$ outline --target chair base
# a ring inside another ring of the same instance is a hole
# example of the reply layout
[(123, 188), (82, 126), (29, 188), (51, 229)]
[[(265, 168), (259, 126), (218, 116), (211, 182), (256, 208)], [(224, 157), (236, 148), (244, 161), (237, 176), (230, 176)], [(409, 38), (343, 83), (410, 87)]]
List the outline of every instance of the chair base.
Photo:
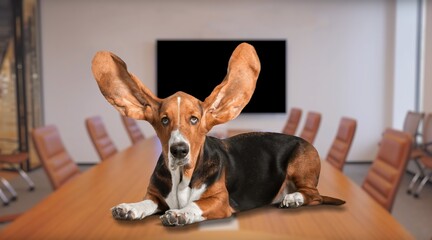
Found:
[(13, 187), (10, 184), (6, 179), (2, 178), (0, 178), (0, 180), (2, 183), (4, 185), (11, 195), (12, 196), (10, 200), (14, 201), (15, 200), (17, 199), (17, 194)]
[[(4, 178), (0, 177), (0, 181), (5, 187), (12, 197), (8, 198), (1, 189), (0, 190), (0, 199), (3, 203), (3, 205), (7, 206), (10, 202), (11, 201), (16, 201), (18, 197), (17, 193), (10, 183)], [(30, 178), (20, 167), (14, 166), (13, 165), (14, 168), (26, 182), (29, 186), (28, 191), (32, 191), (35, 189), (35, 185), (33, 181)]]
[(428, 175), (423, 178), (416, 191), (414, 194), (415, 199), (416, 198), (419, 198), (420, 193), (422, 190), (424, 186), (429, 180), (430, 178), (431, 180), (432, 174), (430, 174)]
[(414, 192), (414, 188), (416, 184), (419, 179), (419, 178), (423, 178), (425, 177), (425, 173), (423, 168), (421, 164), (418, 159), (414, 159), (414, 162), (418, 170), (416, 174), (414, 176), (410, 182), (410, 183), (407, 190), (407, 194), (412, 194)]
[(24, 179), (29, 186), (29, 191), (33, 191), (35, 189), (35, 185), (34, 183), (26, 173), (19, 167), (15, 166), (15, 168), (23, 179)]
[[(425, 168), (423, 168), (420, 162), (416, 159), (415, 161), (417, 168), (418, 166), (418, 171), (412, 179), (407, 190), (407, 194), (413, 194), (413, 197), (418, 198), (419, 198), (421, 192), (424, 186), (432, 177), (432, 173), (431, 172), (428, 176), (425, 172)], [(414, 191), (415, 186), (417, 182), (421, 177), (422, 179), (420, 183)]]
[(27, 174), (26, 172), (22, 170), (20, 166), (16, 164), (9, 164), (9, 166), (10, 166), (19, 173), (19, 174), (25, 181), (29, 187), (28, 189), (29, 191), (33, 191), (35, 189), (35, 185), (33, 181), (31, 179)]
[(4, 206), (7, 206), (9, 204), (9, 200), (0, 188), (0, 199), (3, 203)]

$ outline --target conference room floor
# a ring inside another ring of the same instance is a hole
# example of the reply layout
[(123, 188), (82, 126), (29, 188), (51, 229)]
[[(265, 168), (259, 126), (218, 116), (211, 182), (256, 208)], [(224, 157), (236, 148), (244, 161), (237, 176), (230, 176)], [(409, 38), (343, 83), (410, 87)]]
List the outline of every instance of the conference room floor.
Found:
[[(427, 184), (421, 193), (420, 198), (416, 199), (411, 196), (406, 194), (406, 189), (412, 177), (410, 173), (406, 173), (401, 183), (401, 186), (398, 192), (392, 214), (416, 239), (432, 239), (432, 230), (430, 227), (430, 222), (432, 219), (432, 184)], [(30, 172), (30, 176), (34, 181), (37, 189), (33, 192), (27, 192), (27, 186), (21, 178), (16, 178), (10, 181), (20, 195), (16, 202), (12, 202), (9, 206), (0, 206), (1, 214), (15, 213), (25, 211), (41, 200), (46, 196), (52, 192), (51, 187), (42, 168)], [(356, 164), (352, 163), (345, 166), (344, 173), (350, 177), (355, 182), (360, 185), (364, 178), (370, 165), (366, 163)], [(83, 165), (79, 167), (84, 171), (92, 165)], [(0, 224), (0, 230), (6, 226), (8, 224)]]

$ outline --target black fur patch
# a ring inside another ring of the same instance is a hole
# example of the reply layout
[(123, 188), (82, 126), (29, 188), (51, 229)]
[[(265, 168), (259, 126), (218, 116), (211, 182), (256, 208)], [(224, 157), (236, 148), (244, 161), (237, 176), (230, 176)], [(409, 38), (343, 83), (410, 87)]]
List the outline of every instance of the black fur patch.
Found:
[(157, 188), (160, 193), (162, 197), (166, 198), (171, 191), (172, 185), (171, 174), (168, 168), (165, 163), (163, 155), (161, 154), (158, 161), (154, 171), (151, 177), (151, 178), (150, 182)]
[(224, 167), (223, 161), (227, 156), (224, 150), (225, 149), (221, 149), (222, 145), (221, 141), (218, 139), (210, 137), (207, 137), (204, 146), (204, 150), (201, 156), (199, 156), (190, 184), (190, 187), (194, 186), (198, 187), (203, 183), (209, 186), (219, 179), (222, 173), (223, 165)]
[(228, 156), (225, 163), (227, 165), (226, 174), (227, 188), (229, 192), (230, 202), (233, 208), (239, 211), (250, 209), (270, 204), (279, 191), (282, 184), (286, 177), (286, 172), (288, 164), (296, 154), (296, 151), (304, 140), (294, 136), (289, 136), (284, 134), (272, 133), (249, 133), (235, 136), (222, 141), (228, 146)]

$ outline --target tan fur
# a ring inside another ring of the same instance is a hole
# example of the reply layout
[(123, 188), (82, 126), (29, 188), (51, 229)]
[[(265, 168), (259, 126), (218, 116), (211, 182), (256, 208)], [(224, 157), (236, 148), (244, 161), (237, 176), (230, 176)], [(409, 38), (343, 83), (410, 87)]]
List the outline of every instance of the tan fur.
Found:
[(168, 205), (165, 203), (164, 199), (160, 194), (158, 190), (155, 186), (150, 184), (148, 187), (146, 195), (144, 196), (144, 200), (151, 200), (158, 205), (158, 209), (163, 211), (168, 209)]
[(220, 179), (207, 189), (206, 192), (202, 195), (200, 200), (196, 201), (198, 205), (203, 211), (203, 216), (207, 219), (214, 219), (225, 218), (231, 216), (234, 211), (229, 204), (229, 197), (228, 192), (226, 188), (225, 181), (225, 173), (220, 178)]
[[(218, 124), (224, 123), (237, 117), (249, 101), (253, 94), (260, 69), (260, 62), (255, 50), (250, 44), (242, 43), (234, 50), (229, 61), (227, 74), (221, 84), (217, 86), (207, 98), (202, 102), (192, 96), (182, 92), (178, 92), (171, 96), (164, 99), (157, 98), (134, 74), (128, 72), (126, 64), (115, 54), (108, 52), (97, 52), (92, 62), (92, 71), (102, 93), (105, 97), (121, 114), (134, 119), (148, 121), (154, 128), (162, 144), (162, 153), (168, 162), (169, 142), (171, 132), (178, 129), (181, 133), (190, 143), (190, 161), (183, 168), (182, 174), (190, 179), (194, 171), (197, 159), (205, 141), (205, 136), (212, 127)], [(231, 215), (231, 209), (228, 202), (228, 196), (223, 177), (217, 183), (209, 187), (203, 194), (202, 199), (195, 201), (201, 208), (207, 218), (213, 218)], [(163, 203), (154, 186), (149, 186), (146, 198), (152, 200), (158, 204)], [(198, 118), (199, 122), (195, 125), (189, 124), (192, 116)], [(167, 126), (160, 124), (163, 117), (170, 120)], [(178, 114), (178, 97), (181, 98), (180, 107), (182, 114)]]
[(287, 174), (288, 181), (292, 181), (296, 187), (298, 192), (302, 193), (304, 197), (304, 205), (316, 205), (322, 203), (322, 198), (319, 193), (316, 187), (317, 187), (321, 167), (320, 166), (320, 159), (318, 154), (315, 148), (311, 145), (305, 142), (302, 146), (300, 146), (292, 162), (288, 165)]

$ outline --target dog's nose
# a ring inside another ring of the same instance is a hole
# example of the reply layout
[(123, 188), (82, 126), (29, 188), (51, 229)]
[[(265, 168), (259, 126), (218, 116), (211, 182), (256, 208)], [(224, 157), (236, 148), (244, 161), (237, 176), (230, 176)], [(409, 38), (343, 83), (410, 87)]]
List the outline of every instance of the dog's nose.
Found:
[(189, 151), (189, 148), (187, 144), (183, 142), (178, 142), (180, 143), (175, 143), (170, 146), (170, 151), (172, 155), (176, 158), (181, 159), (186, 157)]

